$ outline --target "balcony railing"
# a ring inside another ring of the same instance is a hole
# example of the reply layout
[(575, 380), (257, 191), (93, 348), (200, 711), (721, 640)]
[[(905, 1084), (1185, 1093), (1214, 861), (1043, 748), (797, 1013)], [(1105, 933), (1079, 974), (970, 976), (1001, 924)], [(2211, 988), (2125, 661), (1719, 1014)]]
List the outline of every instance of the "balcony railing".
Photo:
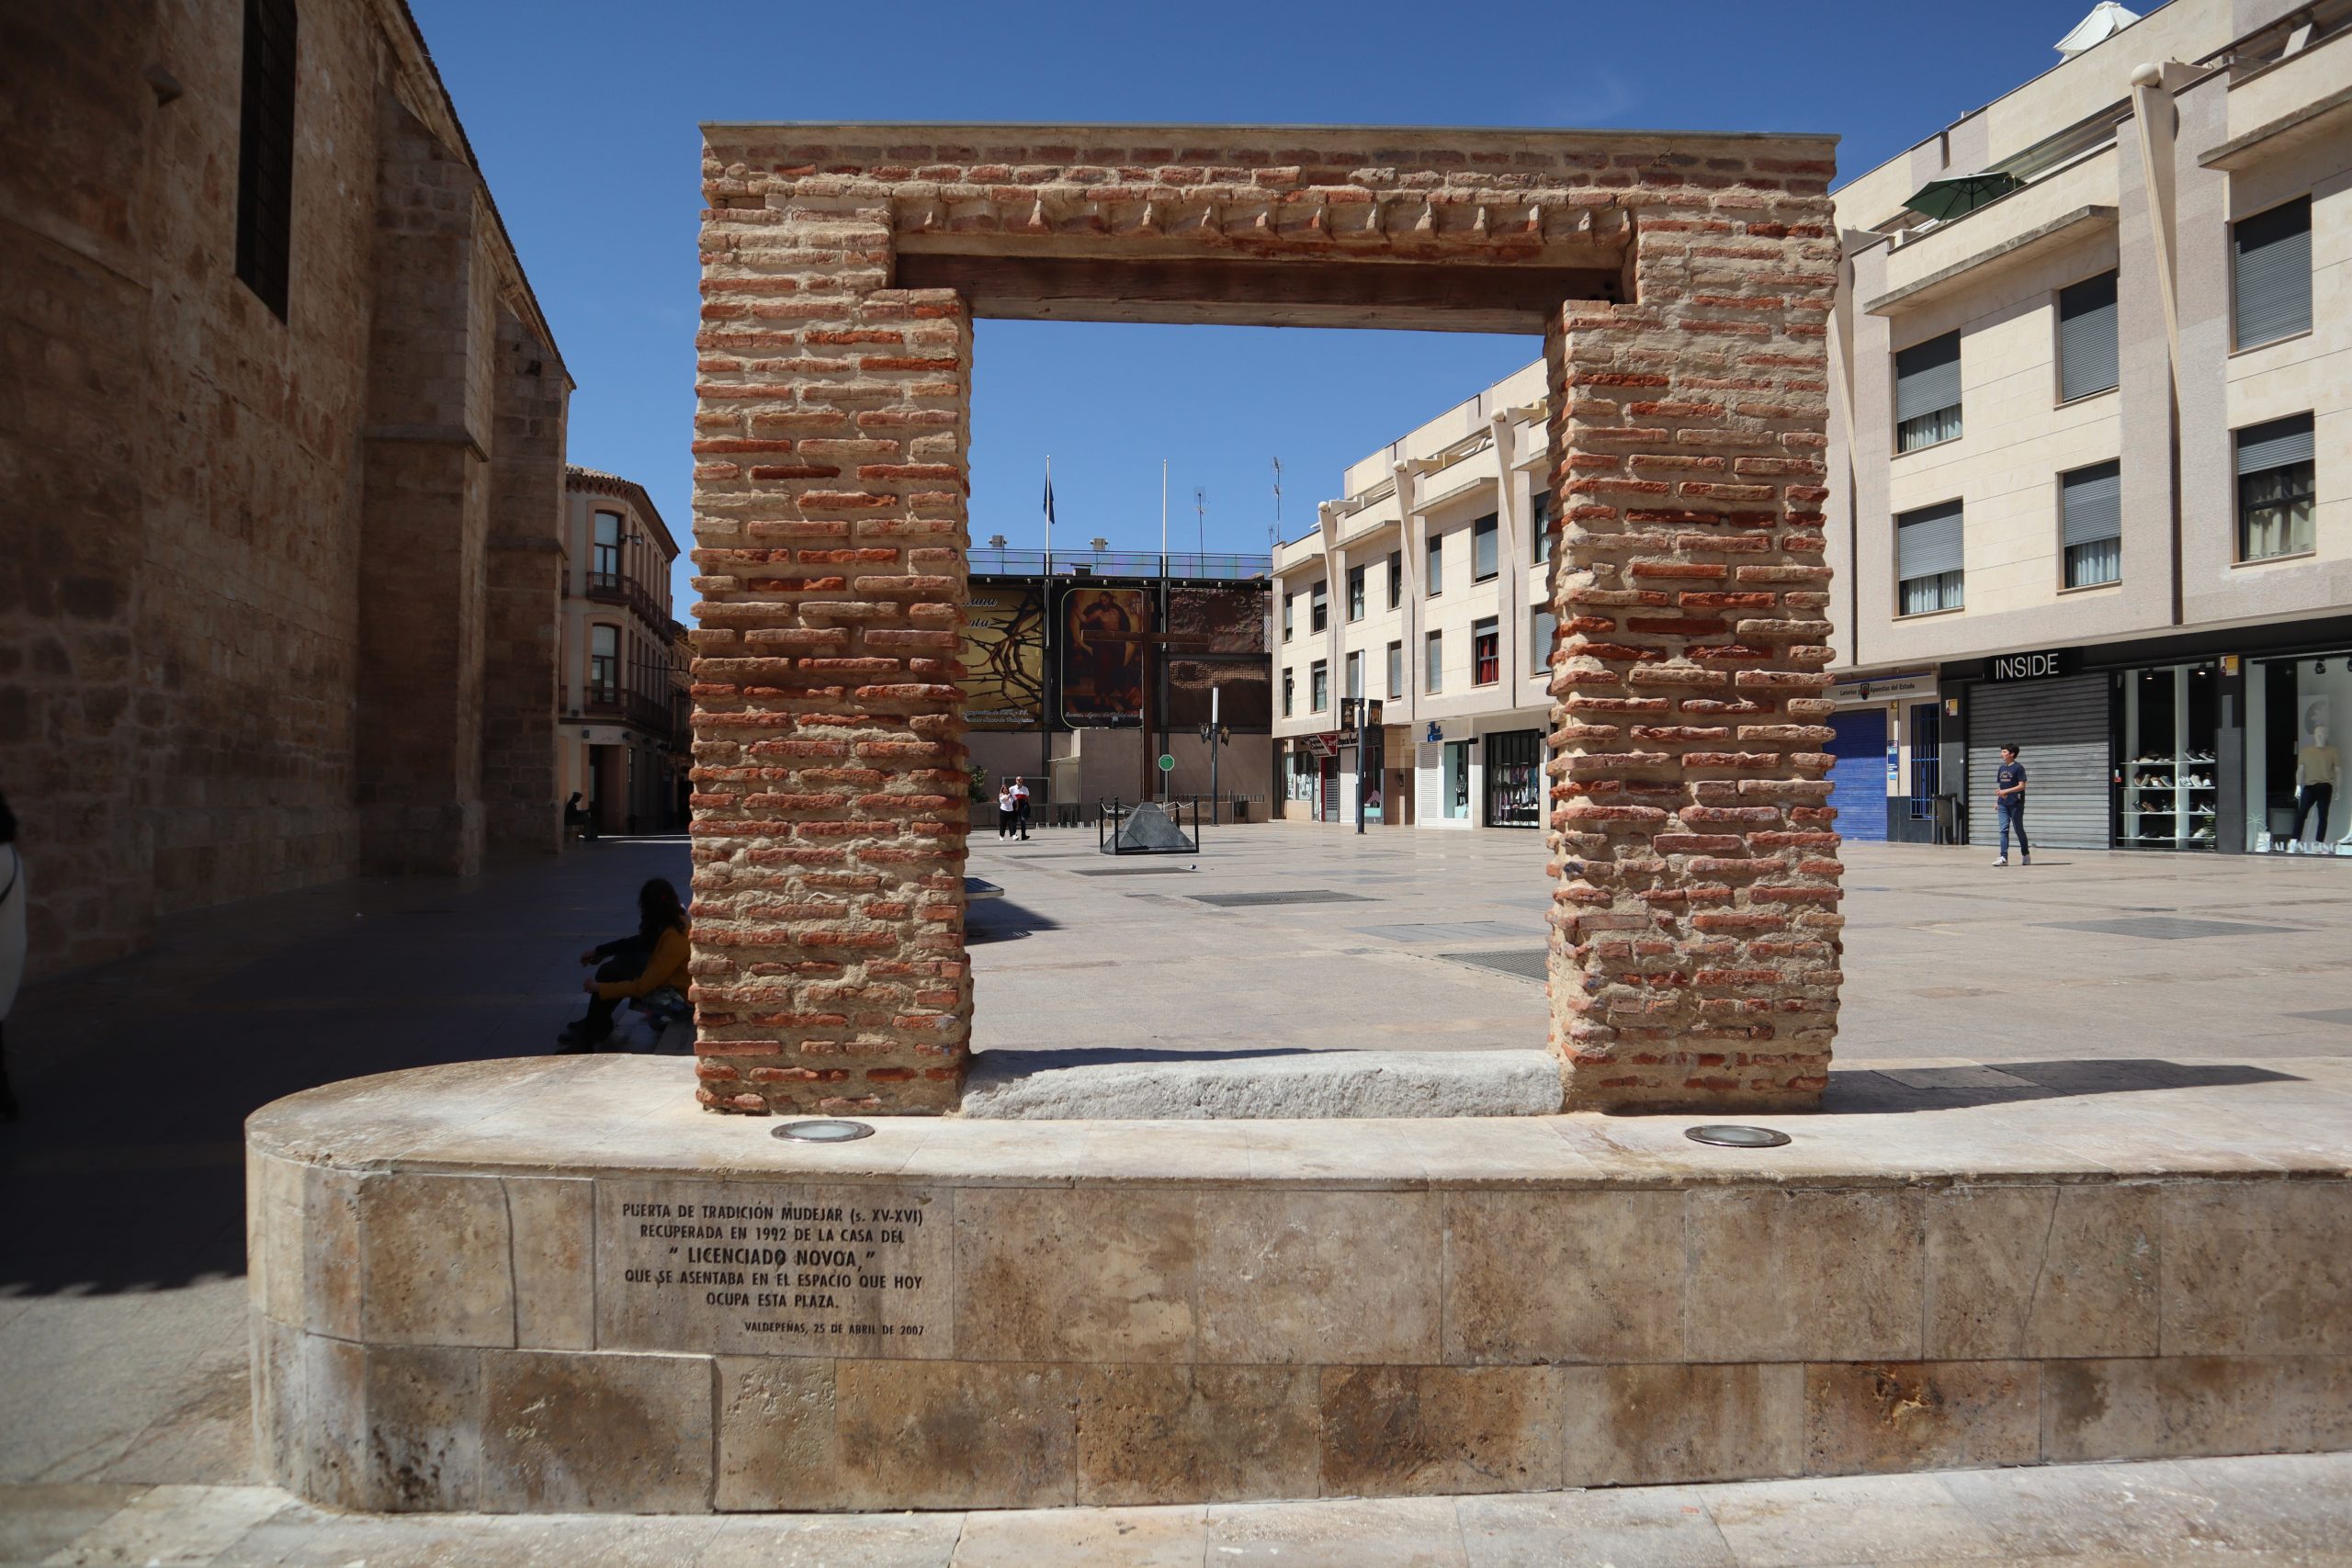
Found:
[(654, 695), (591, 685), (583, 700), (582, 712), (585, 717), (623, 722), (664, 738), (678, 738), (684, 731), (683, 707), (674, 694)]
[(592, 570), (587, 574), (586, 597), (594, 602), (625, 605), (657, 631), (669, 637), (675, 624), (650, 590), (641, 582), (623, 573)]
[(968, 570), (978, 575), (1030, 577), (1077, 576), (1240, 581), (1268, 576), (1272, 567), (1271, 556), (1261, 553), (1227, 553), (1127, 551), (1118, 550), (1052, 551), (980, 547), (969, 550)]

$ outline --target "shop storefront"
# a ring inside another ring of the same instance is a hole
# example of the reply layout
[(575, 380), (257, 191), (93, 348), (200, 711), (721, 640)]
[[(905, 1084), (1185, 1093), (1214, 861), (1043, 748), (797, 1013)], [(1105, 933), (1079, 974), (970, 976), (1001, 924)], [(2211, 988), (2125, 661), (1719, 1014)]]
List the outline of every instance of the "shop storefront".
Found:
[(1541, 729), (1521, 729), (1488, 733), (1479, 739), (1484, 750), (1485, 826), (1532, 829), (1543, 826), (1543, 804), (1546, 785), (1544, 732)]
[(2245, 739), (2244, 846), (2249, 852), (2352, 856), (2352, 800), (2347, 800), (2339, 751), (2352, 719), (2352, 647), (2314, 653), (2244, 660)]
[(1945, 723), (1964, 728), (1968, 839), (1979, 846), (1998, 839), (1992, 781), (2002, 744), (2018, 744), (2030, 781), (2025, 822), (2036, 847), (2326, 856), (2352, 860), (2352, 810), (2339, 753), (2346, 725), (2352, 725), (2352, 617), (2092, 648), (2040, 649), (1944, 666)]
[(1934, 671), (1907, 671), (1853, 678), (1838, 682), (1827, 694), (1836, 705), (1828, 722), (1833, 733), (1825, 748), (1834, 760), (1828, 774), (1838, 832), (1852, 841), (1937, 841), (1939, 808), (1947, 838), (1951, 836), (1949, 805), (1938, 806), (1941, 789), (1938, 682)]

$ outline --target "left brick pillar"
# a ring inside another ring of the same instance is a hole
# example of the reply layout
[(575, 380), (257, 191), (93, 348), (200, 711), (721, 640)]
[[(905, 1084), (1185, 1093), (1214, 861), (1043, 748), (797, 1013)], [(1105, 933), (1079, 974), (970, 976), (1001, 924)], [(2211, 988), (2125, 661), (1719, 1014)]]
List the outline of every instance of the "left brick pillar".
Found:
[(939, 1113), (957, 1105), (968, 1047), (972, 999), (963, 929), (967, 782), (961, 693), (955, 680), (965, 600), (971, 335), (967, 310), (954, 292), (888, 289), (892, 230), (887, 202), (842, 181), (715, 153), (707, 160), (695, 476), (695, 583), (692, 965), (700, 1102), (716, 1111)]

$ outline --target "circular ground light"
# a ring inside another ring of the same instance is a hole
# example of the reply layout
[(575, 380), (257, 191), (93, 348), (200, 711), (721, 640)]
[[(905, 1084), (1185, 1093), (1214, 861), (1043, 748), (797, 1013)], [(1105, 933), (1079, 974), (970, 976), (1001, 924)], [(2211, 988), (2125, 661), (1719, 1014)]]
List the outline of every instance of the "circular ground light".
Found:
[(1735, 1124), (1708, 1124), (1688, 1128), (1685, 1135), (1692, 1141), (1713, 1145), (1755, 1148), (1779, 1146), (1791, 1143), (1790, 1135), (1775, 1130), (1762, 1127)]
[(815, 1119), (799, 1121), (778, 1125), (773, 1129), (772, 1136), (781, 1139), (822, 1143), (842, 1143), (872, 1135), (875, 1130), (870, 1124), (842, 1120)]

